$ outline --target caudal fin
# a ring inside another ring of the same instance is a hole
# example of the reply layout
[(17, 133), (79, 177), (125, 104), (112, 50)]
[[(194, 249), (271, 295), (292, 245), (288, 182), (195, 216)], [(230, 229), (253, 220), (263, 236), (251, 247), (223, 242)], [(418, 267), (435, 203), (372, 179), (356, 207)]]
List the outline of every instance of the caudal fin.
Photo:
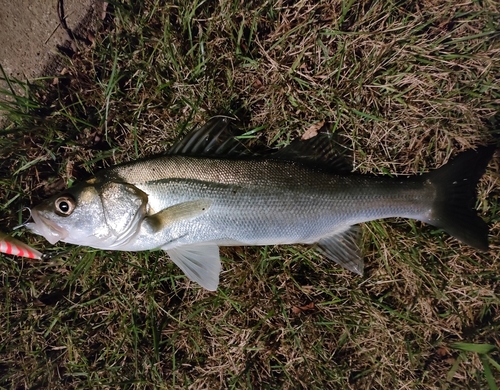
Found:
[(484, 173), (489, 162), (496, 148), (495, 146), (486, 146), (464, 152), (439, 169), (423, 176), (434, 184), (437, 192), (430, 217), (426, 222), (442, 229), (459, 240), (473, 247), (483, 250), (488, 250), (488, 226), (477, 214), (474, 209), (476, 201), (476, 185)]

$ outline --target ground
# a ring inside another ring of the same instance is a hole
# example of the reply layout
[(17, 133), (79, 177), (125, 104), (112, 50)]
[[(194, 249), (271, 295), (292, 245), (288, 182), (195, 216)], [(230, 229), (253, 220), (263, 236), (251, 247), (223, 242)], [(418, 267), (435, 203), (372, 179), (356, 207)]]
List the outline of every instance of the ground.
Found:
[[(57, 46), (70, 46), (68, 32), (61, 26), (58, 11), (58, 1), (23, 1), (11, 2), (7, 0), (0, 0), (1, 11), (0, 16), (0, 64), (7, 75), (21, 80), (31, 79), (50, 74), (58, 60)], [(97, 6), (93, 0), (85, 1), (62, 1), (66, 24), (76, 31), (81, 31), (81, 23), (89, 24)], [(1, 84), (4, 88), (6, 84)]]
[[(252, 143), (278, 150), (324, 121), (351, 155), (356, 173), (385, 175), (420, 174), (439, 167), (461, 151), (497, 141), (500, 95), (499, 5), (495, 2), (409, 1), (254, 1), (248, 2), (146, 1), (112, 3), (101, 25), (65, 59), (63, 73), (51, 74), (49, 81), (10, 82), (27, 93), (0, 104), (8, 119), (0, 136), (0, 224), (6, 231), (23, 222), (28, 214), (24, 209), (107, 166), (163, 152), (181, 133), (217, 114), (230, 114)], [(223, 271), (217, 292), (207, 292), (185, 278), (163, 252), (120, 253), (62, 244), (52, 245), (26, 231), (16, 231), (16, 237), (53, 256), (50, 260), (36, 261), (0, 256), (1, 328), (0, 386), (11, 388), (301, 388), (378, 389), (497, 388), (500, 375), (500, 282), (499, 164), (497, 152), (478, 187), (477, 211), (490, 227), (490, 251), (482, 252), (462, 244), (439, 229), (412, 220), (394, 219), (362, 224), (362, 248), (367, 268), (362, 278), (335, 265), (307, 246), (222, 248)]]

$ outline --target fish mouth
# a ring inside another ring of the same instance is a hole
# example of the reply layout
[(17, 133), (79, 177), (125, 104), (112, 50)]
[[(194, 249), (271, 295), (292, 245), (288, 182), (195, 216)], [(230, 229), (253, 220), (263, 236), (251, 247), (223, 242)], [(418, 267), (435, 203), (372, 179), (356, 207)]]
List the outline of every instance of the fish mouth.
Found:
[(35, 208), (32, 212), (32, 217), (35, 223), (27, 223), (26, 226), (28, 228), (34, 233), (42, 236), (48, 241), (52, 244), (56, 243), (67, 238), (69, 234), (69, 232), (49, 219), (45, 217), (38, 211)]

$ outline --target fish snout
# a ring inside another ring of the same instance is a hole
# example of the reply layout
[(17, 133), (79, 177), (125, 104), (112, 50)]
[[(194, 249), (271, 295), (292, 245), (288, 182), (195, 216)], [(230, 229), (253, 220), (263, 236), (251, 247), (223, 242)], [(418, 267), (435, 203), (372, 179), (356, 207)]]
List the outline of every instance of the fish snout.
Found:
[(26, 223), (26, 227), (34, 233), (42, 236), (48, 241), (52, 244), (56, 243), (67, 238), (69, 234), (67, 230), (57, 224), (53, 221), (43, 215), (40, 211), (36, 209), (32, 209), (32, 217), (34, 222)]

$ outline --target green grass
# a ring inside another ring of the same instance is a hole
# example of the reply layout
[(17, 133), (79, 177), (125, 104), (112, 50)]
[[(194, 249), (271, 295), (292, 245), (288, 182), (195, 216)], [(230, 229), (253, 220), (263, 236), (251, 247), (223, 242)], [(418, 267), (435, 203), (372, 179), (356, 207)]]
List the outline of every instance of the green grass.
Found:
[[(498, 130), (500, 99), (499, 7), (495, 1), (470, 2), (318, 1), (289, 2), (257, 1), (244, 2), (160, 1), (115, 2), (113, 20), (97, 33), (94, 47), (80, 47), (80, 53), (65, 62), (66, 73), (28, 82), (12, 80), (11, 99), (0, 103), (9, 118), (0, 133), (0, 230), (9, 230), (28, 217), (22, 209), (107, 166), (165, 151), (179, 134), (219, 113), (235, 115), (241, 127), (272, 148), (282, 147), (325, 119), (353, 153), (355, 169), (363, 173), (415, 174), (439, 167), (457, 152), (489, 141)], [(480, 253), (432, 227), (402, 219), (375, 222), (363, 225), (363, 249), (367, 266), (363, 278), (337, 267), (306, 246), (222, 248), (223, 270), (219, 289), (212, 294), (189, 282), (163, 252), (118, 253), (68, 245), (51, 246), (41, 238), (22, 231), (19, 238), (49, 253), (64, 251), (50, 260), (33, 261), (0, 255), (0, 386), (7, 388), (263, 388), (355, 389), (418, 388), (496, 388), (500, 380), (500, 264), (499, 173), (497, 159), (489, 168), (479, 187), (478, 211), (490, 224), (490, 253)]]

